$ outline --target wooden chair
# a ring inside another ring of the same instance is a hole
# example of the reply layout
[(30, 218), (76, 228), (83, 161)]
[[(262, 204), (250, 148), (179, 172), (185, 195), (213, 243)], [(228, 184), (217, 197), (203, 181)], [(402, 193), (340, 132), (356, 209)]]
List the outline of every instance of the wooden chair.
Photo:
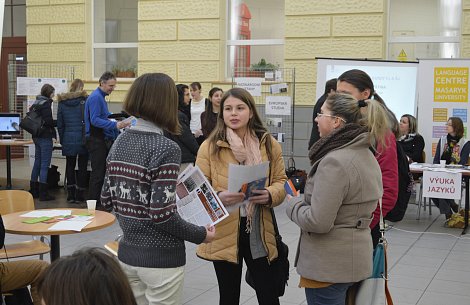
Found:
[(122, 236), (123, 235), (119, 235), (115, 240), (107, 243), (104, 246), (105, 249), (115, 256), (119, 255), (117, 254), (119, 246), (119, 241)]
[[(50, 246), (44, 242), (45, 238), (42, 236), (40, 240), (34, 239), (17, 243), (9, 244), (4, 244), (4, 249), (0, 250), (0, 259), (13, 258), (38, 255), (43, 259), (43, 255), (50, 252)], [(6, 214), (24, 211), (33, 210), (35, 209), (33, 196), (29, 192), (20, 190), (2, 190), (0, 193), (0, 214)]]

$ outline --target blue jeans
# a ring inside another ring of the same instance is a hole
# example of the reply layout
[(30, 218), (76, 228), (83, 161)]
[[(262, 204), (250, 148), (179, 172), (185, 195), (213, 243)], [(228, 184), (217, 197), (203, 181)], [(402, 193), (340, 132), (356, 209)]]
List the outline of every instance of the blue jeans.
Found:
[(305, 288), (305, 292), (308, 305), (345, 305), (346, 294), (347, 290), (353, 283), (338, 283), (322, 288)]
[(53, 147), (53, 143), (52, 138), (32, 138), (35, 145), (35, 159), (33, 168), (31, 174), (31, 181), (35, 182), (39, 179), (39, 183), (47, 183), (47, 179), (48, 171), (51, 161)]

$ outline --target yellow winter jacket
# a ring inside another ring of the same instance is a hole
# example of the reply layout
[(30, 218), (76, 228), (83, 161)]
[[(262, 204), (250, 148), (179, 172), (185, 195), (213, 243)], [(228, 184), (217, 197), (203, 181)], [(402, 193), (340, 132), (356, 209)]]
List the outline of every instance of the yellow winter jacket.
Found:
[[(213, 242), (199, 245), (197, 249), (197, 255), (202, 258), (212, 261), (225, 261), (234, 263), (238, 263), (238, 242), (240, 217), (239, 208), (235, 211), (232, 211), (228, 217), (216, 225), (216, 234)], [(213, 187), (216, 192), (228, 189), (228, 172), (229, 164), (239, 164), (232, 152), (228, 143), (223, 141), (218, 141), (217, 144), (221, 149), (218, 157), (212, 154), (209, 141), (205, 141), (199, 149), (196, 161), (196, 165), (199, 167)], [(271, 208), (282, 203), (285, 197), (284, 183), (287, 179), (285, 172), (284, 161), (282, 155), (281, 145), (268, 134), (264, 134), (260, 141), (260, 149), (263, 162), (268, 160), (265, 145), (267, 137), (271, 137), (272, 145), (272, 152), (273, 156), (270, 165), (270, 177), (268, 177), (267, 185), (271, 181), (269, 186), (265, 187), (270, 193), (272, 200)], [(260, 210), (260, 222), (261, 226), (260, 231), (270, 262), (277, 257), (277, 253), (274, 228), (270, 211), (270, 207), (262, 207)]]

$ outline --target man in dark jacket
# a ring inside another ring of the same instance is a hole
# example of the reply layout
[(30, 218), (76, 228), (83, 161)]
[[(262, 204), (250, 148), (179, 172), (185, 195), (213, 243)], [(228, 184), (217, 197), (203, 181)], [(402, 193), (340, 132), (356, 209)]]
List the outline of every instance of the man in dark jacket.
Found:
[[(37, 282), (39, 277), (48, 264), (47, 262), (39, 260), (19, 260), (15, 261), (9, 261), (0, 263), (0, 291), (3, 293), (22, 288), (31, 285), (31, 294), (34, 305), (41, 305), (41, 299), (38, 294), (37, 287)], [(5, 230), (2, 218), (0, 217), (0, 243), (1, 251), (5, 251), (8, 255), (8, 249), (4, 247), (5, 234)]]
[(337, 79), (335, 78), (327, 81), (325, 85), (325, 89), (324, 93), (317, 101), (315, 105), (313, 110), (312, 129), (310, 138), (308, 146), (309, 149), (315, 142), (319, 140), (320, 137), (318, 129), (318, 126), (315, 120), (317, 116), (317, 113), (320, 113), (322, 105), (323, 105), (329, 95), (335, 93), (336, 91)]

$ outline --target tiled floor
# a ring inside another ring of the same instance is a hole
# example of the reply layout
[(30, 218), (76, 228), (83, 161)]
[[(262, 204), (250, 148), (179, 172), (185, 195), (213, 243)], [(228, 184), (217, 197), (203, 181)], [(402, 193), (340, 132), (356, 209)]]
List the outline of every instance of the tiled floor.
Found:
[[(386, 235), (389, 244), (388, 251), (390, 278), (389, 284), (395, 304), (402, 305), (433, 305), (470, 304), (470, 236), (460, 236), (461, 230), (445, 228), (443, 224), (443, 216), (438, 215), (438, 210), (434, 207), (430, 216), (427, 211), (421, 213), (421, 220), (416, 220), (416, 205), (410, 204), (404, 220), (391, 226)], [(218, 304), (217, 280), (211, 264), (195, 256), (195, 246), (187, 243), (187, 260), (183, 304), (199, 305)], [(115, 225), (95, 232), (61, 236), (61, 255), (66, 255), (83, 247), (101, 247), (120, 233), (119, 225)], [(275, 209), (282, 238), (290, 247), (290, 261), (293, 262), (299, 231), (295, 225), (288, 220), (284, 212), (284, 206)], [(292, 265), (290, 281), (285, 294), (281, 299), (281, 304), (306, 304), (303, 291), (297, 287), (299, 277)], [(28, 179), (30, 169), (25, 161), (13, 161), (13, 178)], [(65, 190), (59, 189), (55, 191), (58, 200), (50, 203), (37, 202), (37, 208), (73, 206), (65, 203)], [(241, 304), (258, 304), (254, 292), (247, 284), (242, 283)], [(5, 168), (5, 164), (3, 160), (0, 164), (0, 184), (4, 186)], [(22, 240), (28, 237), (7, 234), (7, 242)], [(24, 187), (25, 181), (14, 180), (16, 186)], [(53, 163), (60, 165), (63, 173), (62, 159)]]

